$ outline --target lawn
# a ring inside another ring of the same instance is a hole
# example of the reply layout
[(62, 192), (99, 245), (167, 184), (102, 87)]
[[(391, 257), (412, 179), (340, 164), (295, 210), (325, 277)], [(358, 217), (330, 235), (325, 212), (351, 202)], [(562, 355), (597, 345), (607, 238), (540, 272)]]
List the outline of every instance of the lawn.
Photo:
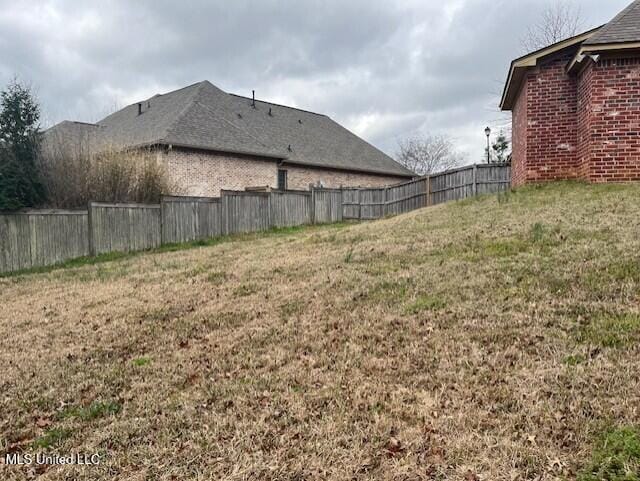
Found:
[(377, 222), (318, 227), (248, 237), (180, 251), (136, 255), (113, 261), (0, 278), (0, 453), (101, 454), (98, 466), (0, 466), (0, 479), (153, 480), (361, 480), (636, 480), (640, 479), (640, 185), (604, 186), (561, 183), (434, 207)]

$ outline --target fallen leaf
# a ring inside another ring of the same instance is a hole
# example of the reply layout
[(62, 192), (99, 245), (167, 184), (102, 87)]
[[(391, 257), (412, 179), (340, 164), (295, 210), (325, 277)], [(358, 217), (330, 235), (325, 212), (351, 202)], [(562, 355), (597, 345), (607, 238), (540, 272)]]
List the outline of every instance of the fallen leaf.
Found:
[(477, 474), (476, 474), (470, 470), (468, 470), (465, 475), (464, 477), (465, 481), (480, 481), (480, 479)]
[(404, 451), (404, 448), (401, 443), (398, 439), (392, 437), (387, 444), (385, 449), (390, 456), (393, 456)]
[(45, 428), (51, 425), (53, 423), (48, 419), (40, 417), (36, 422), (36, 426), (40, 428)]

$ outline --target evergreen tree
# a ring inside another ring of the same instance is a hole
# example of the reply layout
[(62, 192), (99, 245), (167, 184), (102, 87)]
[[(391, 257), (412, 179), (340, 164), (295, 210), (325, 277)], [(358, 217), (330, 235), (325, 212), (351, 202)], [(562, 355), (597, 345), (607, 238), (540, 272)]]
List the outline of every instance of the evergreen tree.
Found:
[(36, 165), (39, 143), (39, 127), (40, 109), (30, 89), (14, 79), (0, 95), (0, 210), (15, 210), (26, 207), (33, 207), (43, 201), (44, 191), (40, 181)]
[(495, 141), (492, 146), (495, 162), (499, 163), (503, 163), (507, 162), (509, 155), (508, 151), (510, 146), (504, 131), (500, 131), (500, 133)]

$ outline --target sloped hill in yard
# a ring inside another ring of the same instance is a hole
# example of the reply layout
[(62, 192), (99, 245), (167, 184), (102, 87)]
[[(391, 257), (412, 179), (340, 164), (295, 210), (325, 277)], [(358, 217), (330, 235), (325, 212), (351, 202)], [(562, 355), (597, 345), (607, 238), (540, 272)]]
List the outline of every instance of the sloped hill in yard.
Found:
[(407, 479), (511, 480), (516, 479), (639, 479), (640, 463), (640, 187), (558, 184), (441, 206), (370, 224), (330, 226), (250, 237), (179, 252), (143, 255), (115, 262), (0, 279), (0, 450), (7, 452), (101, 453), (100, 466), (0, 467), (2, 479), (176, 479)]

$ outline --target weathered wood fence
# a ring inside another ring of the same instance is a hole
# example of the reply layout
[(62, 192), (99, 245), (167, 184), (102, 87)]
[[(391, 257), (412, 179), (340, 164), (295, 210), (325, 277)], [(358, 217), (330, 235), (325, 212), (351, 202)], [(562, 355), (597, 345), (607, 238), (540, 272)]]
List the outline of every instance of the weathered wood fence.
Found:
[(417, 209), (450, 201), (459, 200), (478, 195), (501, 192), (509, 189), (511, 180), (511, 169), (509, 165), (497, 164), (480, 164), (455, 169), (425, 177), (410, 182), (381, 189), (343, 189), (343, 219), (371, 220), (404, 213)]
[(113, 252), (124, 252), (150, 249), (165, 244), (183, 243), (225, 235), (263, 231), (271, 228), (339, 222), (345, 219), (371, 220), (404, 213), (430, 205), (508, 189), (510, 184), (510, 167), (503, 165), (477, 165), (454, 170), (385, 188), (347, 189), (314, 189), (310, 191), (256, 192), (223, 191), (220, 198), (205, 198), (164, 196), (159, 205), (90, 203), (86, 211), (39, 210), (16, 213), (0, 214), (0, 272), (9, 272), (56, 264), (74, 258)]
[(7, 272), (54, 264), (73, 258), (86, 256), (90, 253), (88, 241), (88, 215), (86, 211), (40, 210), (23, 213), (7, 214), (0, 215), (0, 272)]
[(501, 192), (510, 188), (511, 176), (511, 169), (510, 165), (494, 164), (481, 164), (452, 170), (439, 174), (430, 177), (430, 205), (437, 204), (454, 200), (458, 200), (478, 195)]
[(220, 236), (224, 233), (221, 201), (217, 198), (202, 198), (166, 196), (161, 200), (161, 244), (172, 244), (212, 238)]
[(161, 205), (125, 204), (112, 204), (91, 202), (89, 206), (89, 227), (88, 236), (91, 255), (97, 255), (112, 252), (122, 252), (143, 250), (161, 246)]

